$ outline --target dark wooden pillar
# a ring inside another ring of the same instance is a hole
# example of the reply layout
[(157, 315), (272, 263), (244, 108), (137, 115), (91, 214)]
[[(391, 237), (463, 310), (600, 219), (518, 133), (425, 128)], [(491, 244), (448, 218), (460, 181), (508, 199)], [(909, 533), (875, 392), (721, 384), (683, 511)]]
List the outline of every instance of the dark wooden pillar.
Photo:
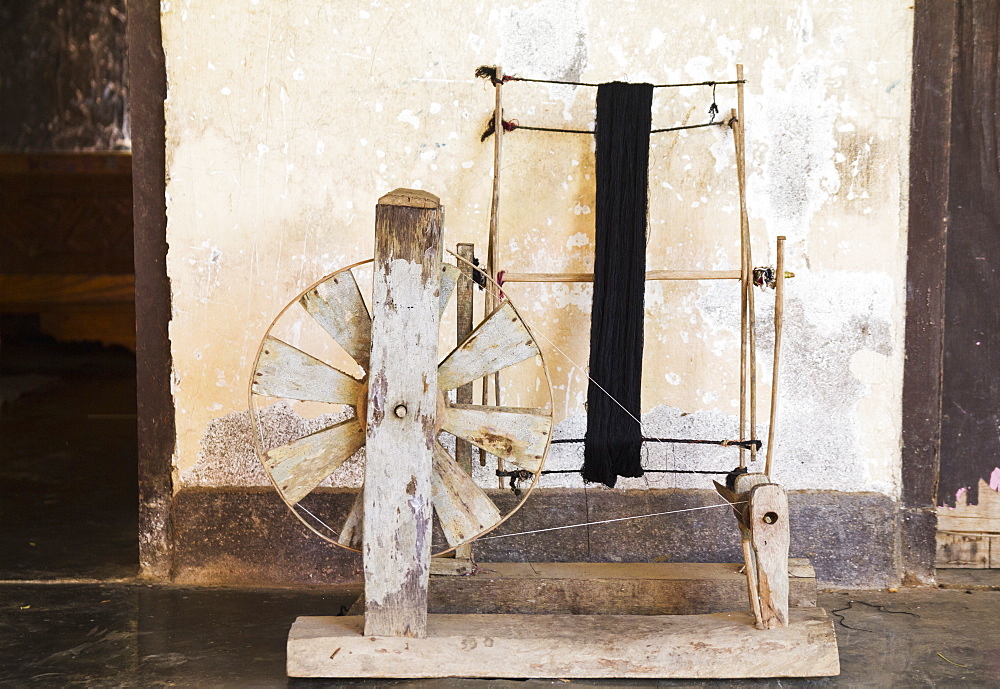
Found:
[(160, 25), (160, 3), (156, 0), (130, 0), (127, 9), (127, 35), (132, 129), (137, 377), (139, 458), (139, 534), (141, 570), (144, 576), (163, 579), (171, 575), (170, 499), (172, 494), (171, 463), (175, 439), (174, 411), (170, 387), (171, 358), (168, 326), (170, 319), (170, 291), (166, 269), (165, 140), (163, 104), (166, 96), (166, 77)]
[(952, 100), (957, 8), (955, 0), (917, 0), (915, 4), (913, 61), (907, 278), (906, 351), (903, 393), (903, 425), (901, 550), (904, 579), (909, 583), (933, 583), (934, 577), (937, 485), (940, 461), (941, 401), (945, 305), (944, 300), (951, 141)]
[(952, 100), (949, 211), (947, 246), (946, 300), (941, 428), (941, 463), (938, 504), (954, 506), (958, 490), (968, 488), (968, 504), (978, 504), (979, 480), (989, 482), (991, 474), (1000, 464), (1000, 277), (1000, 120), (1000, 7), (995, 0), (963, 0), (958, 4), (957, 53)]

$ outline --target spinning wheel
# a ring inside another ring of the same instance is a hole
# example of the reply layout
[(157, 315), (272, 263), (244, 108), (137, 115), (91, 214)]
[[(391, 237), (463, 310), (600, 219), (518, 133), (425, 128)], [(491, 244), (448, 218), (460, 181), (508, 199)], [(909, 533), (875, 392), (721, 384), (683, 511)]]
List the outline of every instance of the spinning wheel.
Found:
[[(281, 311), (265, 333), (255, 360), (249, 396), (254, 440), (259, 458), (278, 493), (300, 521), (324, 540), (357, 551), (362, 543), (363, 489), (337, 530), (300, 504), (365, 445), (368, 420), (372, 319), (354, 273), (373, 262), (369, 260), (336, 271), (307, 288)], [(552, 407), (548, 373), (534, 338), (509, 300), (505, 300), (438, 364), (438, 394), (432, 474), (432, 505), (448, 547), (436, 554), (447, 552), (492, 530), (518, 509), (536, 484), (548, 450), (552, 423)], [(268, 400), (302, 401), (350, 407), (354, 414), (319, 431), (267, 450), (259, 415), (260, 406)], [(531, 408), (457, 404), (453, 390), (531, 359), (540, 370), (542, 405)], [(441, 438), (450, 435), (463, 440), (523, 471), (521, 478), (532, 481), (513, 508), (498, 504), (461, 466)], [(273, 332), (283, 314), (303, 308), (358, 366), (364, 375), (354, 376), (292, 345)], [(439, 282), (439, 314), (443, 314), (461, 281), (472, 279), (473, 266), (455, 256), (456, 265), (442, 264)], [(499, 291), (499, 286), (485, 275), (488, 289)], [(391, 410), (398, 415), (407, 413), (405, 407)]]

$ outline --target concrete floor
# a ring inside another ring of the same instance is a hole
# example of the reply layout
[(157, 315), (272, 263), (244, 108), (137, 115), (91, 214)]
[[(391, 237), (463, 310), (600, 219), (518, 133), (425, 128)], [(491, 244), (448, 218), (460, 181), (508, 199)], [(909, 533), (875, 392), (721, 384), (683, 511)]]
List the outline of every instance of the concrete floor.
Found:
[(820, 603), (829, 610), (841, 609), (843, 623), (836, 626), (843, 673), (839, 677), (810, 680), (704, 681), (633, 681), (485, 680), (361, 681), (288, 680), (284, 673), (284, 644), (291, 622), (300, 614), (336, 614), (352, 601), (355, 592), (204, 589), (127, 584), (95, 585), (0, 583), (0, 687), (277, 687), (420, 686), (435, 687), (618, 686), (711, 686), (986, 687), (1000, 686), (1000, 590), (960, 590), (843, 591), (821, 594)]
[(5, 338), (0, 365), (0, 526), (0, 687), (288, 687), (383, 686), (473, 687), (572, 686), (778, 686), (801, 685), (895, 687), (936, 686), (1000, 687), (1000, 572), (948, 572), (949, 588), (898, 591), (839, 591), (822, 593), (819, 604), (841, 615), (837, 630), (843, 672), (839, 678), (745, 682), (496, 680), (354, 681), (288, 680), (284, 673), (284, 642), (296, 615), (340, 614), (354, 600), (357, 590), (245, 590), (150, 586), (135, 579), (137, 558), (134, 405), (134, 361), (127, 352), (90, 347), (65, 348), (43, 340), (24, 343)]

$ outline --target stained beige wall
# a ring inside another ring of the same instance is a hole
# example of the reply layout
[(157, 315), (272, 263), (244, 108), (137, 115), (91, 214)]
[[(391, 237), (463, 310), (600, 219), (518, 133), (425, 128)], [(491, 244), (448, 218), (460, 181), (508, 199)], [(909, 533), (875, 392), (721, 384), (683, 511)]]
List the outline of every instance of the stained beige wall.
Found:
[[(470, 0), (441, 3), (218, 0), (212, 3), (170, 0), (161, 3), (167, 68), (168, 266), (173, 298), (172, 342), (177, 429), (175, 486), (265, 483), (249, 441), (246, 387), (259, 342), (275, 315), (306, 286), (334, 269), (369, 258), (373, 248), (374, 202), (398, 186), (428, 189), (446, 206), (446, 244), (470, 240), (486, 251), (493, 146), (478, 139), (493, 106), (493, 88), (472, 75), (479, 64), (503, 64), (508, 73), (565, 80), (678, 82), (733, 79), (737, 62), (745, 63), (749, 201), (756, 265), (772, 264), (774, 236), (787, 235), (787, 263), (797, 276), (788, 283), (785, 361), (776, 478), (790, 487), (898, 493), (905, 281), (905, 234), (912, 10), (903, 0), (817, 0), (728, 3), (597, 2), (558, 0), (504, 4)], [(734, 438), (737, 425), (738, 300), (735, 285), (705, 282), (648, 285), (643, 409), (646, 434)], [(588, 270), (593, 263), (593, 138), (520, 131), (504, 137), (502, 267), (512, 271)], [(654, 135), (651, 155), (649, 269), (722, 269), (738, 267), (738, 203), (732, 134), (726, 128)], [(585, 425), (586, 363), (590, 288), (579, 285), (510, 285), (508, 291), (542, 341), (552, 374), (559, 435), (579, 437)], [(524, 124), (581, 129), (594, 120), (594, 88), (521, 84), (505, 86), (506, 115)], [(705, 121), (710, 88), (658, 89), (652, 118), (657, 127)], [(649, 449), (649, 467), (731, 469), (732, 450)], [(287, 436), (322, 426), (313, 409), (278, 406), (264, 411), (268, 433)], [(761, 372), (769, 371), (773, 295), (757, 293)], [(706, 478), (658, 474), (621, 482), (624, 487), (708, 487)], [(579, 467), (579, 450), (563, 445), (550, 454), (550, 467)], [(287, 336), (311, 342), (310, 323), (287, 315)], [(530, 383), (510, 378), (503, 399), (516, 403)], [(716, 95), (723, 113), (736, 106), (734, 88), (719, 86)], [(764, 419), (770, 375), (762, 375), (759, 388)], [(573, 485), (566, 477), (545, 485)]]

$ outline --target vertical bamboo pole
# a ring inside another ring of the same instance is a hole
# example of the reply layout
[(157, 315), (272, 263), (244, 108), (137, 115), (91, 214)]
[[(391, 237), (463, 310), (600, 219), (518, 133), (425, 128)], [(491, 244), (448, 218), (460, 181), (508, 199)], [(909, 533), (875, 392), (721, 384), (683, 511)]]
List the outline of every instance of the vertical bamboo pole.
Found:
[[(745, 439), (746, 419), (747, 349), (747, 293), (746, 286), (748, 279), (748, 271), (744, 245), (744, 239), (741, 231), (740, 245), (741, 249), (740, 287), (740, 367), (739, 408), (739, 427), (738, 436), (740, 440)], [(737, 111), (733, 109), (733, 132), (736, 151), (738, 181), (742, 167), (739, 145), (739, 129), (741, 125), (738, 119)], [(746, 467), (746, 450), (741, 447), (739, 467)], [(743, 188), (740, 184), (741, 222), (742, 227), (742, 218)]]
[[(489, 233), (487, 249), (487, 270), (490, 277), (496, 280), (499, 255), (500, 172), (502, 156), (502, 143), (504, 132), (502, 117), (502, 95), (503, 73), (502, 67), (497, 66), (495, 84), (494, 137), (494, 159), (493, 182), (489, 226)], [(485, 298), (485, 315), (490, 314), (499, 304), (499, 296), (487, 288)], [(493, 375), (494, 395), (494, 404), (500, 406), (499, 371)], [(482, 404), (487, 406), (488, 400), (489, 375), (483, 378)], [(503, 460), (497, 457), (498, 470), (504, 470)], [(498, 488), (502, 489), (504, 485), (503, 477), (498, 477)]]
[[(734, 143), (736, 158), (740, 208), (741, 283), (740, 352), (740, 389), (739, 412), (739, 440), (746, 440), (747, 414), (747, 383), (748, 333), (748, 286), (751, 280), (751, 270), (747, 255), (748, 242), (744, 221), (745, 207), (744, 164), (742, 146), (743, 91), (742, 84), (737, 83), (737, 109), (732, 112)], [(740, 448), (740, 467), (746, 467), (746, 449)], [(738, 83), (743, 80), (743, 66), (739, 63), (736, 67)]]
[(783, 322), (783, 298), (785, 273), (784, 268), (784, 245), (787, 238), (780, 235), (777, 239), (776, 258), (776, 272), (774, 322), (774, 349), (773, 356), (771, 397), (768, 438), (764, 473), (770, 476), (772, 468), (776, 422), (778, 407), (778, 391), (780, 352)]
[[(751, 240), (746, 199), (746, 158), (744, 90), (744, 68), (742, 64), (736, 66), (737, 76), (737, 98), (740, 167), (739, 176), (741, 203), (741, 231), (742, 241), (745, 245), (745, 252), (747, 267), (747, 280), (745, 287), (747, 294), (748, 321), (749, 395), (749, 439), (756, 440), (757, 419), (756, 382), (757, 377), (755, 306), (752, 280), (753, 276), (752, 244)], [(753, 445), (750, 450), (751, 462), (756, 461), (757, 449)]]

